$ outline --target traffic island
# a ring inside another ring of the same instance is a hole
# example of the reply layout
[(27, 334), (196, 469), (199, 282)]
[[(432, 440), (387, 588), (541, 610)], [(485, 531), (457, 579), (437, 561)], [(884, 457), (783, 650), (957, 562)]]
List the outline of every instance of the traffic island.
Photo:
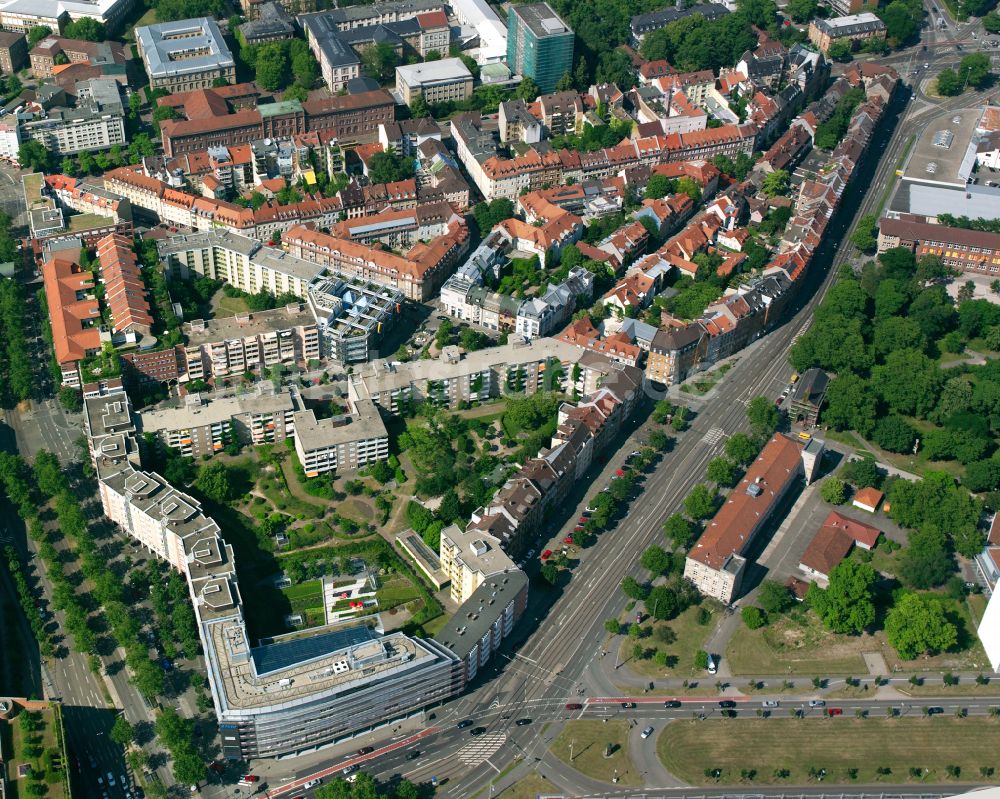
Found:
[(562, 731), (550, 748), (553, 754), (572, 768), (593, 779), (612, 784), (616, 778), (618, 784), (629, 786), (642, 784), (640, 776), (629, 755), (629, 723), (623, 720), (598, 720), (580, 719), (567, 722)]
[(858, 719), (817, 717), (800, 719), (727, 719), (711, 722), (675, 722), (668, 724), (657, 740), (657, 752), (665, 768), (682, 781), (700, 785), (760, 784), (765, 785), (804, 785), (823, 782), (833, 785), (887, 783), (996, 783), (1000, 778), (1000, 721), (990, 718), (921, 717), (919, 708), (907, 708), (912, 717)]

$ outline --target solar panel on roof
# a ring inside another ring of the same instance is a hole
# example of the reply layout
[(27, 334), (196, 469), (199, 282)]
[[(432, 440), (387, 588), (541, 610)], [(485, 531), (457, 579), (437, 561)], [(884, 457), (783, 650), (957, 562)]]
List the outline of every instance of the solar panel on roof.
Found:
[(365, 626), (359, 626), (321, 634), (310, 637), (256, 647), (251, 652), (258, 675), (263, 675), (322, 657), (338, 650), (379, 638), (376, 632)]

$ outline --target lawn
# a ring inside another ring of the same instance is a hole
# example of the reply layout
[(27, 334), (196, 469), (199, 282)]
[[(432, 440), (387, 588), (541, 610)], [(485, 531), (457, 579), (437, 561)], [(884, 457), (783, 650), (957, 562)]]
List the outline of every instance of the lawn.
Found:
[[(12, 719), (4, 733), (4, 745), (12, 745), (12, 751), (7, 764), (7, 777), (12, 799), (29, 799), (34, 795), (26, 789), (32, 782), (44, 786), (43, 799), (62, 799), (66, 794), (65, 788), (67, 774), (64, 768), (60, 735), (61, 718), (58, 708), (53, 705), (39, 712), (40, 719), (37, 729), (29, 733), (22, 728), (19, 717)], [(22, 764), (29, 764), (36, 778), (18, 776), (18, 767)]]
[(214, 304), (213, 312), (216, 318), (221, 318), (234, 316), (239, 313), (246, 313), (249, 309), (246, 300), (240, 297), (230, 297), (220, 292)]
[[(632, 650), (636, 642), (628, 637), (622, 638), (620, 656), (626, 668), (641, 677), (678, 677), (705, 676), (705, 672), (694, 667), (694, 653), (701, 648), (716, 625), (719, 613), (719, 605), (711, 600), (704, 600), (700, 606), (691, 606), (670, 622), (654, 622), (652, 635), (639, 641), (645, 648), (663, 651), (670, 659), (667, 666), (658, 666), (652, 656), (639, 660), (632, 659)], [(662, 628), (668, 628), (676, 637), (673, 643), (665, 644), (658, 638), (658, 631)], [(704, 623), (698, 623), (699, 607), (705, 607), (710, 615)]]
[[(843, 718), (835, 719), (742, 719), (714, 722), (671, 722), (657, 740), (657, 751), (665, 767), (678, 778), (694, 784), (731, 784), (747, 781), (740, 772), (754, 769), (753, 783), (802, 785), (812, 781), (809, 769), (826, 769), (826, 781), (831, 784), (889, 782), (996, 782), (1000, 777), (1000, 722), (946, 717), (881, 719), (871, 718), (863, 720)], [(722, 769), (718, 781), (705, 776), (706, 769)], [(948, 774), (949, 765), (960, 768), (957, 778)], [(992, 776), (983, 777), (980, 768), (996, 769)], [(910, 769), (922, 769), (921, 777), (911, 776)], [(781, 778), (775, 772), (786, 768), (790, 774)], [(720, 734), (719, 725), (726, 727)]]
[(959, 626), (960, 650), (910, 661), (899, 659), (895, 651), (888, 643), (883, 632), (853, 636), (835, 634), (826, 630), (813, 612), (798, 610), (777, 619), (767, 626), (751, 631), (741, 624), (731, 639), (726, 655), (734, 675), (786, 674), (803, 676), (822, 675), (859, 675), (867, 673), (862, 653), (881, 653), (891, 671), (901, 673), (955, 670), (988, 669), (988, 661), (976, 636), (968, 605), (944, 598), (950, 616)]
[(321, 617), (323, 616), (323, 605), (322, 584), (320, 580), (312, 580), (280, 590), (289, 601), (293, 613), (304, 615), (311, 611), (318, 612)]
[(501, 792), (492, 794), (497, 799), (537, 799), (538, 795), (558, 794), (558, 788), (552, 783), (541, 777), (537, 773), (533, 773), (513, 784)]
[[(610, 783), (617, 772), (619, 785), (637, 785), (642, 783), (640, 775), (629, 757), (628, 746), (629, 724), (623, 720), (602, 721), (577, 719), (569, 721), (550, 748), (554, 755), (588, 777)], [(609, 743), (615, 748), (610, 758), (604, 758), (606, 748)], [(572, 761), (570, 757), (571, 744), (573, 755)]]
[(377, 588), (376, 595), (379, 605), (379, 609), (385, 611), (389, 609), (421, 598), (421, 595), (409, 579), (396, 576)]

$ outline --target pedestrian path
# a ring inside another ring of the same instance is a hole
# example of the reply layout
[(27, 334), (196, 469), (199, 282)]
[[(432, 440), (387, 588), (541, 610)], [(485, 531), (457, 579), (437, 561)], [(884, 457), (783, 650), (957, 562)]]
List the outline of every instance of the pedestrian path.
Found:
[(701, 440), (704, 443), (710, 446), (716, 445), (725, 435), (725, 431), (719, 427), (711, 427), (706, 433)]
[(507, 739), (506, 732), (495, 732), (485, 734), (465, 745), (457, 754), (459, 760), (466, 765), (475, 766), (480, 764), (489, 758), (504, 745)]

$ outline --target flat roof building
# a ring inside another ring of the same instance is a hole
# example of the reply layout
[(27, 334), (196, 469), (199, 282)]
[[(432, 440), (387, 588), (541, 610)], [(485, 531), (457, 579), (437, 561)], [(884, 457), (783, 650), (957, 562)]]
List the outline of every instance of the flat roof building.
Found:
[(307, 477), (314, 477), (320, 474), (340, 469), (354, 470), (371, 463), (388, 459), (388, 434), (378, 409), (370, 400), (359, 399), (352, 402), (350, 414), (317, 421), (314, 411), (306, 410), (294, 414), (293, 421), (295, 428), (295, 449)]
[(442, 530), (440, 540), (440, 564), (451, 583), (451, 598), (458, 603), (466, 602), (485, 580), (496, 574), (516, 568), (515, 564), (501, 547), (499, 539), (477, 530), (464, 530), (453, 523)]
[(173, 93), (209, 88), (220, 78), (231, 84), (235, 79), (235, 62), (216, 20), (206, 17), (182, 20), (140, 27), (135, 31), (138, 50), (145, 66), (152, 88), (164, 88)]
[(825, 54), (833, 42), (844, 40), (852, 42), (859, 42), (871, 39), (886, 38), (886, 25), (880, 18), (873, 13), (867, 11), (863, 13), (829, 19), (813, 19), (809, 25), (809, 35), (810, 41)]
[(532, 78), (539, 87), (541, 93), (551, 93), (564, 74), (572, 71), (573, 63), (574, 33), (547, 3), (511, 4), (508, 11), (507, 38), (507, 64), (515, 74)]
[(422, 96), (428, 105), (451, 101), (462, 101), (472, 96), (473, 75), (459, 58), (448, 58), (434, 61), (396, 67), (396, 87), (406, 104), (411, 105), (416, 96)]

